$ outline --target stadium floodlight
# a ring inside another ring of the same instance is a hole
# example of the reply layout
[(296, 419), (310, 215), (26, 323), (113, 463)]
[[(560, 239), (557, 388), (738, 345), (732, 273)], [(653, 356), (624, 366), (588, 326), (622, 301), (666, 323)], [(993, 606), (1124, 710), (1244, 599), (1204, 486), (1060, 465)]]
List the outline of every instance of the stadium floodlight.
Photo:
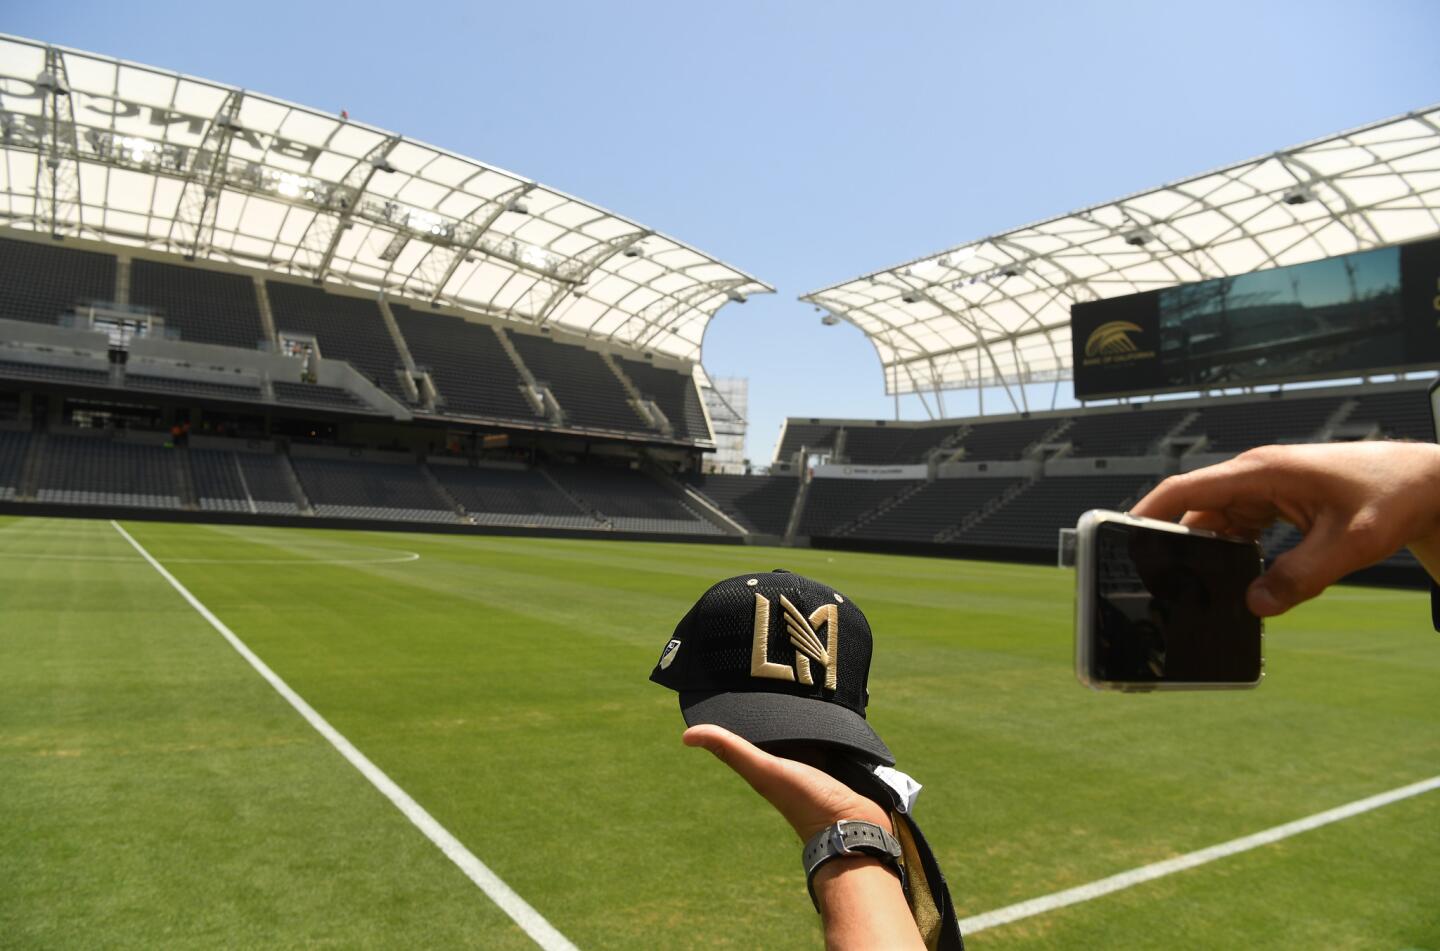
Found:
[(371, 160), (371, 164), (377, 171), (389, 174), (397, 171), (395, 167), (383, 156), (377, 156)]
[(922, 299), (918, 291), (912, 290), (908, 290), (902, 293), (902, 301), (907, 304), (913, 304), (917, 303)]
[(840, 318), (832, 313), (825, 313), (821, 318), (822, 325), (827, 326), (837, 326), (840, 322)]
[(1149, 230), (1142, 228), (1136, 228), (1126, 232), (1122, 236), (1124, 241), (1129, 245), (1139, 247), (1155, 239), (1155, 237)]
[(727, 292), (727, 300), (733, 302), (743, 304), (745, 303), (747, 299), (745, 295), (733, 289), (728, 291)]
[(505, 207), (505, 211), (516, 214), (523, 215), (528, 215), (529, 211), (528, 204), (518, 197), (510, 200)]
[(543, 270), (552, 266), (554, 262), (550, 254), (537, 246), (520, 243), (518, 257), (526, 264), (534, 268)]
[(1284, 204), (1291, 205), (1297, 205), (1304, 204), (1317, 198), (1312, 189), (1307, 185), (1296, 185), (1286, 190), (1281, 197)]
[(645, 250), (640, 244), (636, 243), (625, 248), (623, 252), (623, 256), (629, 258), (642, 258), (646, 256)]
[(47, 69), (39, 74), (34, 82), (35, 87), (44, 93), (55, 96), (69, 95), (70, 91), (62, 76), (51, 70)]

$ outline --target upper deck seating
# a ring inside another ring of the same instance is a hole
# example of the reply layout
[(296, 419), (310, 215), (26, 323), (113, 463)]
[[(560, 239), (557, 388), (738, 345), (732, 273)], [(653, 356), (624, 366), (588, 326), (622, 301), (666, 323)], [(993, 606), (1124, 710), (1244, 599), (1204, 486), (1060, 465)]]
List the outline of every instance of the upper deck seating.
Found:
[(84, 301), (111, 301), (115, 298), (116, 278), (116, 258), (112, 255), (76, 249), (53, 243), (38, 243), (0, 238), (0, 318), (48, 324), (58, 324), (60, 316)]
[(320, 288), (268, 280), (266, 285), (277, 333), (283, 336), (286, 331), (308, 334), (317, 339), (323, 357), (346, 361), (382, 389), (404, 404), (408, 399), (396, 373), (405, 369), (375, 300), (328, 293)]
[(963, 458), (968, 461), (1007, 461), (1021, 458), (1025, 450), (1062, 422), (1060, 417), (1028, 418), (994, 422), (972, 421), (972, 428), (964, 437), (960, 445), (964, 451)]
[(130, 301), (134, 304), (158, 309), (164, 318), (167, 331), (178, 330), (181, 340), (253, 350), (265, 341), (254, 281), (251, 277), (135, 258), (130, 267)]
[(1072, 455), (1079, 457), (1129, 456), (1145, 455), (1154, 450), (1157, 441), (1180, 423), (1191, 410), (1187, 409), (1148, 409), (1141, 410), (1134, 409), (1118, 412), (1077, 416), (1073, 425), (1060, 437), (1072, 443)]
[(833, 449), (836, 436), (840, 427), (834, 424), (814, 422), (804, 423), (789, 420), (786, 425), (780, 447), (777, 451), (777, 459), (781, 462), (789, 462), (794, 454), (803, 447), (808, 451)]
[(316, 408), (348, 413), (375, 413), (373, 409), (361, 401), (347, 390), (315, 384), (274, 381), (272, 386), (276, 402), (288, 405)]
[(665, 369), (642, 361), (616, 357), (620, 367), (644, 397), (657, 404), (671, 423), (676, 437), (690, 441), (711, 439), (700, 397), (692, 375), (678, 371)]
[(207, 381), (149, 376), (141, 374), (127, 373), (125, 380), (127, 388), (209, 399), (242, 402), (258, 402), (261, 398), (261, 392), (258, 386), (239, 384), (219, 383)]
[(580, 346), (560, 343), (546, 336), (506, 332), (537, 382), (547, 386), (560, 404), (570, 424), (584, 427), (649, 432), (648, 428), (630, 404), (624, 387), (597, 353)]
[(443, 413), (532, 421), (538, 417), (521, 392), (522, 378), (490, 327), (439, 314), (427, 314), (403, 305), (392, 304), (391, 309), (417, 367), (427, 368), (444, 404)]
[(1306, 398), (1277, 398), (1255, 401), (1214, 404), (1200, 407), (1200, 416), (1186, 427), (1184, 435), (1205, 435), (1208, 439), (1206, 450), (1213, 452), (1238, 452), (1258, 446), (1281, 442), (1305, 442), (1313, 439), (1327, 419), (1339, 406), (1344, 397), (1329, 396)]
[(927, 453), (939, 445), (959, 428), (956, 423), (916, 428), (903, 428), (882, 426), (868, 427), (845, 427), (844, 453), (851, 463), (859, 465), (880, 465), (917, 464), (925, 462)]
[(109, 387), (110, 375), (103, 361), (95, 359), (96, 369), (87, 369), (65, 366), (53, 366), (0, 360), (0, 377), (22, 380), (30, 380), (58, 384), (92, 387)]

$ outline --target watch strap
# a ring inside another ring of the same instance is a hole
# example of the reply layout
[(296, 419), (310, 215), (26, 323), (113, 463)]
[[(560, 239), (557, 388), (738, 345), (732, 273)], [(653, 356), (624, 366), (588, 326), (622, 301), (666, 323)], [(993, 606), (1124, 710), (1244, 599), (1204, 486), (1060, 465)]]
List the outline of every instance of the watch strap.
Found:
[(906, 883), (905, 869), (901, 860), (903, 852), (901, 844), (891, 833), (875, 823), (862, 820), (840, 820), (814, 834), (804, 847), (802, 854), (802, 863), (805, 871), (807, 887), (813, 904), (818, 907), (813, 885), (814, 877), (819, 868), (832, 859), (850, 856), (867, 856), (877, 858), (899, 876), (903, 888)]

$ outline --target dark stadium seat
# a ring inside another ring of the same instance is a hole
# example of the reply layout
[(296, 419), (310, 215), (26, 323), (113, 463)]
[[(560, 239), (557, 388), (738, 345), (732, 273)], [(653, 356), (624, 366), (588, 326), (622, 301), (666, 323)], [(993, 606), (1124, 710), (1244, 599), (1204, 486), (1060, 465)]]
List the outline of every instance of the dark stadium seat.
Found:
[(707, 474), (687, 476), (688, 482), (712, 501), (723, 512), (733, 518), (750, 531), (775, 535), (784, 535), (799, 485), (799, 478), (787, 476)]
[(624, 387), (596, 352), (572, 344), (562, 344), (547, 337), (506, 332), (537, 382), (548, 386), (564, 410), (570, 425), (615, 430), (650, 431), (631, 405)]
[(291, 476), (286, 470), (287, 464), (284, 457), (271, 453), (234, 452), (234, 457), (244, 481), (244, 488), (254, 502), (258, 512), (267, 514), (290, 515), (299, 514), (300, 510), (291, 487)]
[(1239, 452), (1257, 446), (1281, 442), (1305, 442), (1313, 439), (1326, 421), (1340, 406), (1344, 397), (1329, 396), (1308, 398), (1284, 398), (1200, 406), (1200, 417), (1185, 428), (1183, 435), (1205, 435), (1208, 439), (1206, 452)]
[(115, 299), (116, 279), (116, 258), (112, 255), (76, 249), (52, 243), (36, 243), (0, 238), (0, 318), (56, 325), (61, 315), (72, 310), (82, 301), (110, 302)]
[(197, 500), (202, 510), (246, 512), (251, 511), (246, 490), (246, 483), (235, 452), (191, 448), (188, 452)]
[(375, 413), (373, 409), (349, 392), (343, 389), (315, 384), (274, 381), (272, 386), (276, 402), (282, 404), (351, 413)]
[(953, 539), (960, 544), (981, 544), (1054, 551), (1058, 541), (1058, 528), (1073, 528), (1082, 513), (1092, 508), (1121, 509), (1136, 499), (1157, 480), (1140, 475), (1106, 475), (1055, 477), (1039, 479), (995, 511)]
[(677, 438), (693, 441), (711, 439), (699, 394), (691, 374), (665, 369), (646, 362), (616, 357), (616, 362), (644, 397), (658, 405), (672, 425)]
[(991, 422), (980, 420), (970, 421), (972, 427), (959, 444), (964, 451), (963, 458), (968, 461), (1003, 461), (1020, 459), (1024, 451), (1062, 423), (1064, 418), (1047, 417)]
[(800, 535), (819, 536), (832, 536), (859, 516), (868, 512), (886, 500), (914, 488), (919, 482), (911, 480), (874, 480), (818, 478), (812, 481), (809, 487), (799, 530)]
[(938, 533), (961, 523), (967, 517), (1018, 484), (1020, 480), (997, 478), (937, 479), (906, 498), (899, 504), (848, 533), (856, 537), (877, 539), (890, 538), (915, 541), (933, 541)]
[(836, 424), (812, 423), (801, 423), (791, 420), (786, 423), (782, 440), (776, 456), (778, 462), (789, 463), (793, 455), (803, 447), (808, 451), (833, 449), (839, 428)]
[(25, 459), (30, 447), (31, 434), (27, 432), (0, 431), (0, 501), (14, 500), (19, 492)]
[(552, 466), (547, 470), (569, 493), (600, 514), (617, 529), (630, 531), (720, 534), (720, 530), (702, 518), (650, 477), (636, 470), (610, 465), (591, 464), (571, 466)]
[(134, 304), (157, 309), (164, 318), (167, 331), (178, 331), (181, 340), (253, 350), (265, 340), (254, 281), (251, 277), (135, 258), (130, 265), (130, 302)]
[(417, 465), (344, 459), (296, 457), (291, 459), (296, 474), (316, 514), (329, 517), (445, 522), (457, 522), (459, 516), (437, 495)]
[(537, 415), (521, 392), (522, 378), (490, 327), (443, 315), (427, 314), (399, 304), (391, 304), (392, 313), (416, 364), (429, 370), (433, 382), (444, 401), (443, 412), (448, 414), (534, 421)]
[(37, 487), (37, 501), (87, 505), (107, 505), (158, 508), (180, 508), (179, 473), (174, 451), (157, 446), (115, 441), (102, 437), (51, 435), (46, 441)]
[(226, 384), (196, 380), (186, 380), (127, 373), (125, 380), (127, 388), (209, 399), (242, 402), (260, 402), (261, 392), (258, 386), (249, 386), (238, 384)]
[(581, 509), (556, 487), (544, 473), (531, 469), (468, 467), (433, 463), (430, 468), (440, 483), (461, 505), (476, 523), (490, 525), (529, 525), (565, 528), (600, 528), (597, 519)]
[(1435, 436), (1427, 390), (1422, 389), (1387, 392), (1360, 396), (1357, 405), (1346, 419), (1346, 424), (1375, 423), (1383, 435), (1390, 438), (1435, 441)]
[(283, 336), (286, 331), (308, 334), (316, 337), (323, 357), (346, 361), (382, 389), (403, 403), (408, 403), (408, 398), (397, 374), (404, 366), (375, 300), (328, 293), (320, 288), (267, 280), (266, 286), (277, 333)]
[(866, 427), (857, 426), (845, 428), (844, 447), (843, 454), (850, 463), (860, 465), (916, 464), (926, 462), (926, 454), (958, 431), (959, 427), (955, 422), (939, 425), (916, 428), (903, 428), (882, 426)]
[(104, 387), (110, 385), (110, 374), (106, 369), (102, 369), (104, 362), (96, 359), (97, 369), (86, 369), (64, 366), (53, 366), (0, 360), (0, 377), (88, 387)]
[(1192, 409), (1146, 409), (1076, 416), (1072, 426), (1063, 433), (1061, 438), (1072, 443), (1071, 455), (1078, 457), (1128, 456), (1146, 455), (1153, 451), (1160, 438), (1177, 426)]

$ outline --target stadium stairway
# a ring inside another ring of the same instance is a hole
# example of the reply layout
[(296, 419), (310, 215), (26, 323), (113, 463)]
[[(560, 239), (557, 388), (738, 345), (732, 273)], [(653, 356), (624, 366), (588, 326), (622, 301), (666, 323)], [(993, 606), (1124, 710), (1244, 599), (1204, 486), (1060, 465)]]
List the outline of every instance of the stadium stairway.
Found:
[(443, 484), (436, 476), (427, 463), (421, 462), (419, 466), (422, 477), (429, 485), (434, 494), (452, 509), (458, 517), (472, 521), (465, 508)]
[(874, 506), (858, 515), (851, 520), (838, 526), (833, 530), (833, 534), (841, 537), (855, 533), (865, 525), (904, 503), (908, 499), (926, 488), (929, 482), (923, 480), (916, 482), (900, 482), (903, 487)]
[(647, 474), (679, 500), (683, 506), (701, 517), (725, 534), (746, 535), (751, 532), (737, 520), (728, 515), (713, 501), (690, 486), (677, 479), (647, 456), (642, 459), (641, 470)]
[(36, 498), (47, 445), (48, 435), (43, 432), (32, 433), (23, 463), (16, 495), (18, 499), (30, 501)]
[(192, 465), (188, 447), (182, 446), (176, 446), (172, 456), (174, 464), (178, 495), (183, 508), (193, 511), (198, 510), (199, 506), (192, 469)]

